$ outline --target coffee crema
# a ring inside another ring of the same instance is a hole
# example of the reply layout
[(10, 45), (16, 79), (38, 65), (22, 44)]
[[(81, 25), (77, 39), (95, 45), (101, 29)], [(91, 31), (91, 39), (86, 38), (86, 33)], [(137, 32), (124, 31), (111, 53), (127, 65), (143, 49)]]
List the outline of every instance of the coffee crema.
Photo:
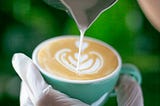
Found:
[(61, 37), (56, 39), (55, 39), (48, 42), (39, 49), (37, 59), (39, 64), (41, 68), (54, 76), (60, 77), (65, 79), (76, 80), (92, 80), (104, 77), (112, 73), (118, 66), (118, 58), (114, 52), (108, 47), (99, 41), (88, 38), (84, 38), (84, 41), (82, 47), (82, 51), (80, 61), (79, 69), (77, 70), (78, 51), (79, 49), (79, 38), (77, 37)]

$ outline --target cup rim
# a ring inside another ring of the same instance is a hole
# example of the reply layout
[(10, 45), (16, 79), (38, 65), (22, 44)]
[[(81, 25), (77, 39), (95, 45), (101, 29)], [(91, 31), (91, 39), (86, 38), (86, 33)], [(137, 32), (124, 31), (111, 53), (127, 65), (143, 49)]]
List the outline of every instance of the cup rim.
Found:
[(95, 38), (89, 37), (84, 36), (85, 39), (89, 39), (90, 40), (95, 41), (105, 46), (106, 47), (107, 47), (117, 56), (118, 64), (115, 70), (111, 73), (110, 74), (100, 78), (89, 80), (76, 80), (66, 79), (52, 74), (46, 71), (44, 71), (44, 69), (38, 64), (37, 55), (41, 47), (49, 43), (49, 42), (53, 42), (53, 41), (61, 39), (65, 37), (66, 38), (79, 38), (79, 35), (61, 35), (61, 36), (50, 38), (41, 42), (41, 43), (37, 45), (37, 46), (33, 51), (32, 55), (32, 59), (35, 65), (37, 66), (41, 73), (42, 73), (48, 77), (59, 81), (71, 83), (85, 84), (90, 83), (94, 83), (105, 80), (105, 79), (109, 79), (110, 78), (120, 71), (120, 69), (122, 65), (122, 63), (121, 58), (117, 51), (111, 46), (105, 42), (97, 39)]

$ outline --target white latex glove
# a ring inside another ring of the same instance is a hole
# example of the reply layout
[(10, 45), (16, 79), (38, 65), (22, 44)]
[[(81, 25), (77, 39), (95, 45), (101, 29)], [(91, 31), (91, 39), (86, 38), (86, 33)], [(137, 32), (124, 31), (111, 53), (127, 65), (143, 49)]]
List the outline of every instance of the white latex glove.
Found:
[[(88, 104), (86, 104), (76, 99), (71, 98), (64, 94), (54, 89), (49, 85), (45, 82), (38, 69), (34, 64), (31, 59), (23, 54), (19, 53), (13, 56), (12, 62), (13, 66), (18, 74), (22, 80), (20, 98), (20, 105), (23, 106), (88, 106)], [(121, 106), (143, 106), (143, 101), (141, 89), (137, 82), (132, 79), (133, 78), (125, 75), (120, 77), (119, 83), (116, 88), (118, 105)]]
[(20, 98), (20, 105), (23, 106), (88, 106), (88, 105), (76, 99), (70, 98), (66, 95), (56, 90), (55, 90), (49, 85), (45, 82), (39, 71), (35, 65), (30, 58), (29, 58), (23, 54), (19, 53), (13, 56), (12, 62), (13, 66), (17, 73), (20, 77), (22, 80)]
[(140, 85), (137, 82), (137, 81), (130, 76), (128, 75), (121, 75), (119, 79), (118, 83), (115, 89), (117, 93), (115, 94), (117, 94), (117, 98), (118, 106), (141, 106), (145, 105), (143, 103), (143, 97)]

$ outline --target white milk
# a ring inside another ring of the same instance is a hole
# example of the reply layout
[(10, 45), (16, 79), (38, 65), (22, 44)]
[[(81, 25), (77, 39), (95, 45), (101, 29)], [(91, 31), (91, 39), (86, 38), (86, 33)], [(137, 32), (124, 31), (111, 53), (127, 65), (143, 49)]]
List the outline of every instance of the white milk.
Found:
[(78, 72), (80, 64), (80, 61), (82, 49), (83, 42), (84, 34), (86, 30), (87, 29), (79, 29), (80, 31), (80, 42), (79, 40), (80, 44), (79, 45), (78, 58), (76, 71)]

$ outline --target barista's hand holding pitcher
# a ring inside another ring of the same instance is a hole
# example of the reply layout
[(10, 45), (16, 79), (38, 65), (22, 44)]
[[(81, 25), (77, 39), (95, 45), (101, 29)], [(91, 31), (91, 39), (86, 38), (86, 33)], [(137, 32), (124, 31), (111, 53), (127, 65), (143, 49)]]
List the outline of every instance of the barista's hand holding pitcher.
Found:
[[(88, 104), (82, 102), (76, 99), (68, 97), (68, 96), (54, 89), (44, 81), (38, 69), (34, 63), (33, 64), (32, 60), (23, 54), (15, 54), (13, 58), (12, 63), (16, 71), (22, 80), (21, 90), (20, 97), (20, 105), (23, 106), (88, 106)], [(118, 106), (143, 106), (143, 101), (141, 89), (140, 87), (135, 80), (131, 79), (133, 78), (127, 75), (123, 75), (121, 76), (120, 77), (119, 82), (116, 88)]]

